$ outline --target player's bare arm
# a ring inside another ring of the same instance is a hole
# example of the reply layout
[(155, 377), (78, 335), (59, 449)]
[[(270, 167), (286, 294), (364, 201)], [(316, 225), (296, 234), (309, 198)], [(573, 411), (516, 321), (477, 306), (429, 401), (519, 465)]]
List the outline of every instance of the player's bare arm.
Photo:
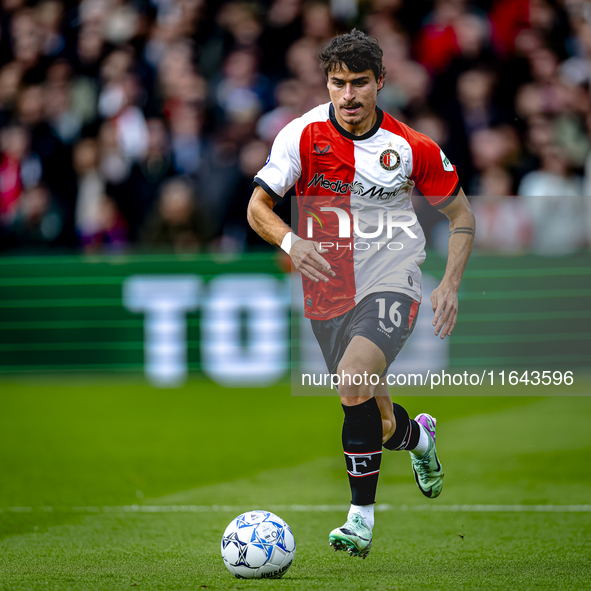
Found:
[[(249, 203), (247, 214), (248, 221), (253, 230), (268, 242), (280, 247), (286, 235), (292, 232), (291, 228), (281, 220), (279, 216), (273, 212), (274, 200), (258, 185), (254, 191)], [(329, 282), (329, 276), (335, 277), (335, 273), (330, 269), (330, 264), (320, 255), (327, 253), (327, 249), (321, 249), (318, 242), (300, 239), (293, 243), (289, 251), (294, 267), (306, 277), (316, 282), (322, 281)]]
[(443, 279), (440, 284), (431, 294), (431, 301), (434, 314), (433, 323), (435, 327), (435, 335), (442, 339), (451, 334), (456, 324), (458, 309), (458, 291), (464, 271), (472, 249), (475, 233), (475, 219), (464, 192), (460, 189), (457, 197), (448, 205), (440, 210), (448, 217), (450, 224), (450, 231), (447, 266)]

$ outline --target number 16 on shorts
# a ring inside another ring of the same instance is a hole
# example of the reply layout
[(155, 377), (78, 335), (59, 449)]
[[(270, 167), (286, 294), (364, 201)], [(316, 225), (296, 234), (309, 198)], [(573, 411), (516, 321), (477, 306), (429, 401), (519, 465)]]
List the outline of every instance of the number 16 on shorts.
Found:
[[(396, 327), (400, 327), (402, 317), (398, 309), (402, 304), (396, 300), (390, 307), (388, 312), (391, 323)], [(375, 300), (378, 305), (378, 317), (381, 321), (385, 319), (386, 307), (386, 298), (378, 298)]]

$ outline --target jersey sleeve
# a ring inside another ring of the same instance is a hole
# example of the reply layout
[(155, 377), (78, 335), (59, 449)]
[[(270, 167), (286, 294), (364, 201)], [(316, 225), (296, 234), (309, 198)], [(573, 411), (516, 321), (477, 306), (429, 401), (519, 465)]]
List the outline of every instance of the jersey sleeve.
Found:
[(438, 208), (442, 208), (452, 202), (460, 190), (459, 178), (455, 168), (437, 144), (427, 136), (414, 131), (412, 148), (413, 154), (413, 168), (411, 177), (416, 186), (432, 205)]
[(282, 198), (289, 189), (294, 185), (301, 175), (301, 160), (299, 146), (301, 134), (293, 124), (287, 125), (276, 137), (264, 167), (255, 175), (254, 184), (260, 186), (276, 201)]

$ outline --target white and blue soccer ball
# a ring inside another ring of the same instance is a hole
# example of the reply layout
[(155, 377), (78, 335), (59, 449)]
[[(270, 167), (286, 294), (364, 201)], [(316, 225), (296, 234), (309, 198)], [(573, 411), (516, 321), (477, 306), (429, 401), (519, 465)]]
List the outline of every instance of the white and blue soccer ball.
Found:
[(244, 513), (233, 519), (224, 532), (221, 544), (221, 553), (225, 564), (229, 571), (237, 578), (281, 578), (291, 565), (295, 556), (296, 543), (292, 531), (285, 521), (271, 512), (259, 510)]

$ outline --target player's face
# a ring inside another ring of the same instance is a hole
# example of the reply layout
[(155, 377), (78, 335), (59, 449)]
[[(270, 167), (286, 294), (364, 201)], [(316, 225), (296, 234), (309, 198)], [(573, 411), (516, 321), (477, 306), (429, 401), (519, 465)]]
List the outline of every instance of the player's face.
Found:
[(374, 73), (370, 70), (358, 73), (349, 71), (344, 65), (343, 68), (337, 70), (333, 69), (329, 73), (327, 84), (331, 100), (335, 109), (335, 114), (340, 125), (348, 131), (357, 135), (361, 135), (369, 130), (375, 122), (375, 109), (378, 91), (383, 87), (383, 75), (376, 80)]

